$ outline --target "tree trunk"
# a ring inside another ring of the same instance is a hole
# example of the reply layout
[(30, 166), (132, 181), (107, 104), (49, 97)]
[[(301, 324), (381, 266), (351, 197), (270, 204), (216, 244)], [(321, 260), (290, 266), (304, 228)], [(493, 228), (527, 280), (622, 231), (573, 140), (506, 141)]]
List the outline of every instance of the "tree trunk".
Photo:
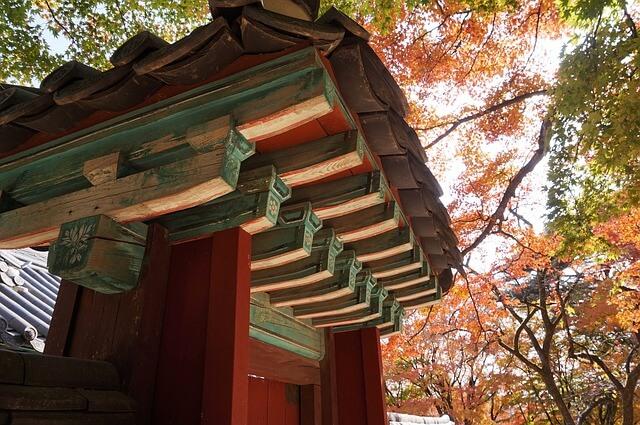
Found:
[(632, 388), (628, 385), (621, 393), (622, 415), (623, 416), (622, 425), (634, 425), (634, 396), (635, 384)]
[(577, 425), (563, 398), (556, 384), (551, 371), (549, 367), (545, 364), (542, 368), (542, 378), (548, 391), (561, 414), (563, 421), (565, 425)]

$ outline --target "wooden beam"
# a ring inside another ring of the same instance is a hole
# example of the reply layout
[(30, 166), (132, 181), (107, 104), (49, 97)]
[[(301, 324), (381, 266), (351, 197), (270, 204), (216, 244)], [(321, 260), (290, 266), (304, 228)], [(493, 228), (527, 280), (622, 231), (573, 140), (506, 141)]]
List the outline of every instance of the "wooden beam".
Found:
[(89, 160), (84, 163), (83, 170), (83, 174), (92, 185), (96, 186), (105, 183), (114, 181), (118, 178), (122, 171), (121, 170), (122, 157), (119, 151), (110, 154)]
[(332, 316), (315, 318), (311, 321), (315, 326), (320, 328), (335, 327), (360, 324), (376, 320), (382, 317), (384, 308), (384, 304), (388, 297), (388, 292), (379, 285), (377, 285), (372, 291), (369, 303), (369, 307), (362, 311), (337, 315), (338, 316)]
[(343, 243), (349, 243), (373, 237), (394, 229), (400, 226), (401, 222), (401, 214), (400, 209), (394, 201), (385, 204), (381, 204), (342, 216), (323, 221), (324, 226), (334, 228), (339, 238)]
[(370, 173), (360, 174), (329, 182), (303, 186), (295, 190), (287, 204), (294, 204), (311, 202), (315, 213), (322, 219), (328, 219), (344, 215), (383, 203), (389, 198), (388, 187), (383, 177), (379, 171), (374, 171)]
[(430, 281), (433, 277), (432, 273), (427, 263), (425, 262), (420, 270), (413, 270), (413, 271), (393, 276), (389, 278), (383, 278), (379, 280), (379, 283), (383, 285), (389, 291), (401, 289), (414, 286)]
[(145, 221), (155, 217), (191, 207), (210, 201), (233, 191), (237, 182), (240, 162), (252, 154), (252, 149), (243, 138), (232, 137), (226, 145), (218, 144), (214, 151), (137, 173), (95, 186), (9, 211), (0, 214), (0, 248), (18, 248), (45, 244), (58, 237), (60, 226), (64, 223), (92, 216), (98, 213), (108, 216), (119, 222)]
[(364, 269), (359, 272), (356, 278), (355, 289), (353, 293), (332, 300), (302, 305), (294, 307), (293, 312), (295, 316), (301, 319), (311, 319), (330, 316), (337, 316), (357, 312), (363, 310), (368, 309), (370, 305), (372, 292), (377, 283), (376, 279), (372, 276), (370, 270)]
[(379, 279), (391, 277), (414, 270), (419, 269), (423, 267), (424, 259), (421, 249), (418, 245), (415, 245), (413, 250), (379, 260), (370, 262), (368, 265), (372, 270), (374, 277)]
[(299, 385), (320, 385), (320, 374), (319, 361), (306, 358), (269, 344), (250, 338), (249, 341), (249, 373), (258, 376), (277, 381)]
[(348, 170), (362, 164), (364, 160), (364, 142), (357, 131), (353, 130), (323, 138), (318, 140), (275, 151), (263, 153), (254, 156), (244, 164), (247, 170), (270, 164), (275, 166), (280, 176), (286, 184), (292, 187), (314, 182)]
[(394, 229), (370, 238), (346, 244), (346, 249), (352, 249), (356, 251), (358, 256), (358, 260), (362, 262), (368, 262), (378, 260), (406, 252), (412, 250), (414, 245), (414, 238), (411, 229), (407, 226), (401, 229)]
[(428, 284), (424, 284), (414, 287), (407, 288), (400, 290), (396, 290), (391, 292), (398, 302), (402, 303), (437, 293), (438, 284), (436, 278), (433, 278)]
[(51, 247), (48, 258), (48, 267), (50, 272), (75, 283), (105, 294), (119, 293), (133, 289), (137, 286), (145, 251), (147, 228), (145, 224), (137, 223), (124, 226), (103, 215), (79, 219), (62, 225), (59, 239)]
[(314, 238), (312, 249), (310, 256), (296, 262), (272, 268), (252, 272), (252, 293), (273, 291), (307, 285), (323, 280), (332, 276), (334, 272), (336, 256), (343, 250), (342, 244), (337, 238), (332, 229), (322, 229)]
[(353, 294), (355, 290), (356, 278), (357, 274), (362, 270), (362, 264), (356, 259), (356, 255), (354, 251), (344, 251), (337, 256), (335, 263), (334, 274), (329, 278), (313, 284), (291, 289), (270, 292), (271, 304), (276, 307), (289, 307), (326, 301), (335, 299), (345, 295)]
[(323, 333), (309, 324), (295, 318), (285, 312), (275, 308), (269, 303), (266, 297), (257, 294), (250, 299), (250, 326), (249, 333), (250, 337), (263, 342), (294, 353), (309, 359), (318, 360), (324, 356), (324, 350)]
[(252, 271), (267, 269), (296, 261), (306, 257), (311, 253), (314, 236), (321, 227), (322, 222), (313, 211), (309, 202), (288, 207), (281, 208), (277, 226), (267, 231), (254, 235), (251, 267)]
[(331, 332), (342, 332), (371, 327), (383, 328), (391, 325), (397, 321), (397, 316), (401, 319), (404, 314), (404, 310), (400, 303), (391, 296), (387, 296), (383, 303), (376, 305), (379, 309), (381, 306), (380, 314), (373, 319), (364, 321), (365, 320), (358, 320), (347, 324), (333, 325)]
[(183, 242), (209, 236), (215, 232), (239, 226), (251, 234), (267, 229), (273, 226), (276, 222), (281, 203), (290, 196), (291, 191), (276, 174), (275, 170), (271, 165), (248, 171), (243, 171), (240, 175), (237, 186), (235, 191), (212, 201), (192, 208), (161, 217), (156, 221), (170, 230), (170, 237), (173, 242)]
[(436, 293), (407, 301), (402, 303), (404, 310), (410, 310), (431, 306), (437, 304), (441, 301), (441, 290), (438, 285)]

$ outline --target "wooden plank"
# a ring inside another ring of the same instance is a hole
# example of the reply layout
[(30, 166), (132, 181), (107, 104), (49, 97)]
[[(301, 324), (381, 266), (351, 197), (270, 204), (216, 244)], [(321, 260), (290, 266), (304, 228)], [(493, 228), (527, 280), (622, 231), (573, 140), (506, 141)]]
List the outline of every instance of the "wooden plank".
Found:
[(252, 243), (252, 260), (251, 267), (252, 271), (270, 268), (290, 263), (306, 257), (310, 254), (312, 248), (314, 236), (321, 227), (322, 222), (313, 211), (309, 202), (288, 207), (281, 208), (277, 226), (267, 231), (254, 235)]
[(372, 320), (355, 322), (352, 324), (341, 325), (332, 327), (332, 332), (347, 332), (360, 329), (375, 327), (382, 329), (391, 326), (400, 327), (404, 314), (404, 310), (400, 303), (392, 297), (388, 297), (384, 302), (382, 306), (382, 312), (381, 316)]
[(355, 291), (351, 294), (328, 301), (318, 302), (297, 306), (293, 310), (294, 316), (301, 319), (312, 319), (330, 316), (342, 315), (357, 312), (363, 310), (368, 309), (370, 305), (372, 292), (377, 283), (375, 278), (371, 274), (370, 270), (364, 269), (357, 274), (355, 286)]
[(314, 238), (311, 254), (306, 258), (296, 262), (272, 268), (252, 272), (252, 293), (272, 291), (312, 284), (332, 276), (334, 271), (336, 257), (343, 249), (342, 243), (337, 238), (332, 229), (322, 229)]
[(367, 239), (353, 242), (345, 245), (347, 249), (352, 249), (356, 251), (358, 255), (358, 260), (362, 262), (368, 262), (378, 260), (402, 253), (413, 249), (414, 241), (413, 233), (409, 227), (405, 227), (397, 230), (395, 229)]
[(268, 229), (276, 223), (281, 203), (290, 196), (291, 191), (276, 174), (273, 166), (266, 166), (254, 170), (241, 172), (235, 191), (212, 201), (195, 207), (180, 211), (161, 217), (155, 221), (169, 229), (171, 242), (177, 243), (207, 237), (216, 232), (239, 226), (251, 234)]
[(322, 414), (322, 425), (333, 425), (338, 424), (337, 380), (336, 359), (335, 335), (329, 332), (325, 332), (325, 338), (326, 354), (320, 363), (321, 371), (321, 392)]
[(252, 296), (250, 304), (250, 328), (249, 333), (250, 337), (268, 344), (273, 345), (301, 356), (315, 360), (321, 359), (324, 353), (323, 337), (321, 332), (309, 325), (273, 307), (268, 302)]
[(262, 153), (255, 155), (244, 163), (247, 169), (255, 168), (270, 164), (275, 166), (280, 176), (287, 185), (294, 187), (320, 180), (348, 170), (362, 164), (364, 160), (364, 142), (357, 131), (353, 130), (310, 142), (271, 152)]
[(344, 251), (337, 256), (333, 276), (317, 283), (296, 288), (270, 292), (270, 296), (271, 304), (276, 307), (289, 307), (326, 301), (335, 299), (345, 295), (353, 294), (355, 290), (356, 280), (356, 276), (362, 269), (362, 264), (356, 259), (356, 255), (354, 251)]
[(387, 425), (388, 421), (386, 411), (385, 390), (380, 343), (380, 335), (378, 330), (374, 328), (360, 330), (360, 338), (362, 346), (362, 361), (361, 366), (365, 372), (363, 375), (364, 379), (364, 391), (366, 399), (367, 411), (366, 425)]
[(318, 360), (314, 360), (303, 357), (278, 347), (250, 338), (249, 345), (249, 372), (250, 374), (287, 383), (291, 383), (301, 385), (320, 385), (320, 372)]
[(315, 213), (322, 219), (328, 219), (344, 215), (383, 203), (389, 199), (388, 187), (384, 178), (378, 170), (368, 173), (355, 175), (329, 182), (303, 186), (296, 189), (287, 203), (292, 204), (311, 202)]
[(249, 155), (244, 148), (232, 143), (210, 152), (192, 158), (127, 176), (116, 180), (13, 210), (0, 214), (0, 248), (15, 248), (45, 244), (56, 238), (62, 224), (99, 213), (107, 215), (120, 222), (143, 221), (178, 210), (184, 209), (210, 201), (232, 191), (235, 187), (241, 161)]
[(21, 355), (15, 352), (0, 349), (0, 383), (7, 384), (22, 384), (24, 381), (24, 363)]
[(59, 238), (51, 247), (48, 258), (48, 267), (50, 272), (79, 285), (107, 294), (119, 293), (133, 289), (137, 286), (145, 250), (147, 228), (146, 224), (138, 223), (122, 226), (107, 216), (100, 215), (77, 220), (62, 225)]
[(372, 270), (374, 276), (378, 279), (386, 278), (414, 270), (423, 268), (424, 258), (421, 249), (417, 244), (411, 251), (368, 263), (368, 267)]
[(78, 412), (13, 412), (11, 415), (11, 425), (83, 425), (87, 424), (98, 425), (135, 425), (135, 416), (131, 413), (100, 413)]
[(343, 243), (349, 243), (376, 236), (399, 227), (401, 223), (401, 214), (400, 209), (394, 201), (385, 204), (381, 204), (342, 216), (323, 221), (324, 226), (334, 228), (339, 238)]
[(85, 360), (72, 358), (21, 353), (24, 364), (24, 384), (31, 386), (54, 387), (64, 387), (109, 390), (115, 390), (119, 388), (120, 382), (117, 370), (110, 362)]

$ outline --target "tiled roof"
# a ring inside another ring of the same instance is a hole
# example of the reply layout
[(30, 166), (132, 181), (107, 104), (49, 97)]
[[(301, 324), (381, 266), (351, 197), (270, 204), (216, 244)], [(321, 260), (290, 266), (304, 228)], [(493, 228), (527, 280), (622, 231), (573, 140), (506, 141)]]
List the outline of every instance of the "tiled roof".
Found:
[[(417, 135), (405, 121), (408, 105), (405, 96), (385, 66), (368, 44), (369, 34), (354, 21), (335, 9), (331, 9), (314, 22), (289, 17), (265, 10), (254, 4), (242, 7), (213, 7), (213, 19), (211, 23), (197, 28), (187, 36), (171, 44), (148, 32), (141, 32), (124, 43), (111, 57), (112, 68), (104, 72), (74, 61), (68, 62), (48, 75), (38, 88), (0, 84), (0, 167), (7, 156), (18, 154), (25, 155), (28, 150), (65, 135), (233, 73), (241, 59), (267, 54), (278, 54), (312, 44), (330, 60), (339, 90), (351, 111), (358, 118), (367, 141), (397, 194), (406, 215), (410, 217), (412, 227), (439, 278), (439, 285), (445, 293), (452, 283), (451, 267), (460, 267), (461, 257), (446, 208), (440, 203), (441, 189), (425, 163), (427, 159)], [(213, 6), (253, 3), (249, 1), (214, 1)]]
[(41, 351), (48, 332), (52, 314), (60, 283), (60, 279), (48, 273), (46, 263), (46, 254), (30, 249), (19, 250), (0, 250), (0, 343), (14, 347), (26, 345)]
[(389, 420), (389, 425), (404, 425), (423, 424), (456, 425), (450, 420), (449, 416), (445, 415), (438, 417), (427, 417), (398, 413), (389, 412), (387, 416)]

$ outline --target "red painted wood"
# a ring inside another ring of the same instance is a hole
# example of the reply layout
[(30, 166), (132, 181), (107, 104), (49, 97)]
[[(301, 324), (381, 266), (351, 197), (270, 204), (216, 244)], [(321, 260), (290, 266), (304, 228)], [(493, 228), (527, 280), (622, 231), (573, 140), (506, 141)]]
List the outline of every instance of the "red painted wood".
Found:
[(336, 367), (335, 344), (335, 338), (333, 333), (327, 331), (325, 334), (325, 355), (321, 361), (320, 365), (321, 373), (321, 395), (322, 417), (322, 425), (338, 425), (338, 409), (337, 386)]
[(320, 385), (315, 385), (312, 384), (308, 385), (300, 386), (300, 425), (322, 425), (322, 414), (321, 391)]
[(79, 295), (79, 289), (77, 285), (71, 282), (62, 280), (57, 297), (44, 351), (45, 354), (62, 356), (66, 354), (68, 350), (68, 339), (73, 327)]
[(208, 298), (209, 308), (206, 339), (206, 354), (202, 393), (202, 423), (213, 425), (246, 425), (248, 414), (248, 370), (250, 275), (251, 236), (239, 227), (219, 232), (213, 235), (210, 279), (211, 287)]
[(154, 406), (154, 424), (196, 425), (200, 423), (207, 324), (209, 288), (209, 278), (211, 270), (212, 239), (204, 239), (188, 243), (171, 247), (170, 269), (161, 345), (161, 353), (158, 365)]
[(249, 377), (249, 406), (248, 425), (268, 425), (269, 395), (269, 383), (265, 378)]
[(367, 407), (367, 417), (368, 425), (386, 425), (386, 410), (384, 385), (380, 343), (380, 334), (378, 328), (373, 327), (362, 329), (360, 333), (362, 348), (362, 367), (364, 371), (364, 385)]
[(285, 419), (286, 402), (285, 395), (285, 388), (284, 384), (276, 381), (269, 381), (269, 397), (268, 420), (268, 425), (276, 425), (278, 424), (287, 425)]
[(339, 425), (386, 425), (386, 415), (384, 401), (384, 389), (382, 381), (382, 371), (379, 341), (379, 331), (375, 328), (358, 330), (334, 334), (336, 370), (338, 419)]

